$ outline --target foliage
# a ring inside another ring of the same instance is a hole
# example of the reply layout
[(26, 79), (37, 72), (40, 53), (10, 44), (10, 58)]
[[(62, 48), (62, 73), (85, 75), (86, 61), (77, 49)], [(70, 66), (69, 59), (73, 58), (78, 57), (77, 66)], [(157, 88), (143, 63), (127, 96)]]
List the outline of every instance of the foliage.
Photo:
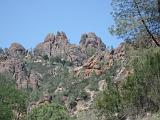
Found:
[(68, 96), (69, 96), (71, 101), (74, 100), (76, 99), (74, 98), (80, 98), (85, 99), (87, 96), (87, 94), (84, 89), (88, 84), (89, 83), (85, 80), (81, 80), (83, 81), (76, 81), (75, 83), (71, 84), (68, 86), (68, 90), (66, 94), (68, 94)]
[(49, 61), (49, 59), (48, 55), (44, 55), (43, 58), (43, 59), (47, 61), (48, 59)]
[(9, 78), (1, 74), (0, 75), (0, 112), (1, 110), (0, 115), (0, 119), (3, 120), (10, 120), (14, 118), (14, 115), (13, 110), (18, 112), (19, 113), (27, 112), (26, 111), (26, 99), (27, 97), (25, 93), (16, 89), (15, 88), (15, 83)]
[(96, 115), (100, 112), (98, 111), (97, 111), (94, 109), (90, 109), (86, 111), (83, 111), (79, 112), (77, 116), (79, 116), (73, 119), (74, 120), (102, 120), (102, 116), (100, 117)]
[(127, 81), (124, 83), (123, 88), (124, 100), (132, 106), (134, 106), (137, 110), (137, 112), (141, 113), (141, 110), (148, 111), (157, 111), (159, 108), (160, 98), (159, 94), (160, 88), (160, 61), (160, 51), (159, 49), (155, 50), (151, 49), (152, 50), (147, 50), (144, 52), (144, 56), (142, 53), (141, 57), (135, 59), (133, 63), (134, 69), (134, 74), (128, 77)]
[(26, 67), (28, 70), (29, 71), (34, 70), (32, 71), (37, 71), (39, 73), (43, 75), (51, 68), (54, 66), (49, 66), (41, 64), (43, 63), (37, 62), (37, 63), (32, 61), (28, 61), (27, 63), (26, 61)]
[(122, 112), (123, 105), (121, 99), (121, 97), (118, 90), (117, 86), (113, 84), (110, 84), (107, 90), (102, 92), (98, 95), (96, 101), (95, 100), (96, 109), (97, 107), (102, 114), (104, 113), (107, 118), (107, 120), (114, 120), (118, 119), (118, 117), (114, 115), (116, 115), (118, 113)]
[(101, 80), (103, 80), (103, 78), (99, 76), (98, 77), (94, 71), (90, 77), (85, 79), (85, 81), (87, 81), (89, 86), (88, 87), (91, 91), (94, 90), (94, 91), (98, 91), (98, 82)]
[(63, 65), (64, 66), (65, 65), (70, 66), (74, 65), (72, 63), (66, 60), (62, 59), (61, 58), (57, 56), (58, 57), (54, 57), (50, 58), (50, 63), (52, 64), (59, 63)]
[(69, 120), (69, 116), (65, 108), (60, 105), (53, 103), (45, 105), (44, 105), (37, 107), (39, 108), (34, 108), (33, 111), (32, 111), (26, 116), (26, 120)]
[[(152, 49), (149, 49), (141, 51), (137, 50), (137, 56), (135, 56), (131, 63), (134, 70), (134, 73), (129, 76), (128, 77), (125, 81), (120, 84), (116, 84), (111, 81), (110, 82), (108, 86), (109, 86), (107, 90), (99, 94), (96, 101), (95, 100), (96, 105), (96, 109), (97, 107), (102, 113), (106, 115), (107, 118), (112, 120), (125, 118), (126, 116), (143, 114), (146, 112), (156, 112), (159, 110), (160, 104), (160, 98), (159, 94), (160, 88), (160, 49), (154, 49), (156, 48)], [(116, 118), (115, 114), (117, 114)]]
[(96, 49), (92, 47), (88, 47), (87, 49), (86, 47), (86, 53), (88, 57), (90, 57), (95, 54), (96, 50)]
[(158, 4), (158, 0), (112, 0), (113, 12), (112, 14), (114, 18), (115, 22), (115, 24), (110, 28), (111, 33), (119, 36), (127, 40), (139, 39), (148, 40), (150, 39), (154, 41), (152, 42), (155, 42), (157, 46), (160, 46), (160, 45), (158, 42), (158, 38), (155, 37), (160, 36), (160, 31), (159, 33), (160, 25), (160, 12), (158, 9), (160, 5)]

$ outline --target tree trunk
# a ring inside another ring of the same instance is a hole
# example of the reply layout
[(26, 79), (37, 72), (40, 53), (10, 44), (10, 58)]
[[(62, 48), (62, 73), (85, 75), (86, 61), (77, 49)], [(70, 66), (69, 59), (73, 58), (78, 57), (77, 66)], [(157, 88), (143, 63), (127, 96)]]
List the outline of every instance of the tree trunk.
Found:
[[(158, 47), (160, 47), (160, 44), (159, 43), (149, 29), (144, 20), (139, 9), (139, 7), (136, 1), (134, 0), (133, 1), (135, 4), (136, 9), (137, 7), (137, 11), (141, 19), (142, 23), (144, 26), (147, 32), (151, 38)], [(158, 0), (158, 6), (160, 4), (160, 0)], [(160, 8), (159, 7), (159, 9), (160, 9)]]

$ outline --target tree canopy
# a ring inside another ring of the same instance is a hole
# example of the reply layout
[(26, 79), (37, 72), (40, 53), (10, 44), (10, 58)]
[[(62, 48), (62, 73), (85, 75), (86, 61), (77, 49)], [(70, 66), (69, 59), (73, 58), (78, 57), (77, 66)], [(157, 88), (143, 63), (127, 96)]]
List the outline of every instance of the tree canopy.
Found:
[(118, 36), (123, 38), (126, 40), (134, 40), (139, 38), (137, 37), (140, 37), (144, 39), (149, 39), (153, 41), (157, 46), (160, 46), (159, 40), (160, 32), (160, 0), (112, 0), (113, 11), (112, 14), (114, 18), (115, 22), (115, 24), (111, 26), (110, 30), (112, 34), (118, 35)]

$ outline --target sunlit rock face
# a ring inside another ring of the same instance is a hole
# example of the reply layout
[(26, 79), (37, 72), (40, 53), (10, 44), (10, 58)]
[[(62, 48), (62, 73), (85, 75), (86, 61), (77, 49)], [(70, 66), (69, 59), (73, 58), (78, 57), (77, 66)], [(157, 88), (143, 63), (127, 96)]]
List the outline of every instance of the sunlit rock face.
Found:
[(84, 52), (81, 50), (79, 46), (72, 44), (71, 45), (68, 41), (68, 39), (65, 33), (63, 32), (57, 32), (57, 34), (55, 35), (52, 33), (48, 34), (44, 40), (45, 41), (37, 45), (34, 51), (35, 55), (42, 55), (40, 56), (48, 55), (50, 57), (58, 57), (64, 60), (71, 62), (76, 65), (81, 65), (83, 61), (86, 57)]
[(57, 32), (57, 34), (55, 35), (52, 33), (48, 34), (44, 40), (44, 42), (37, 45), (34, 51), (36, 55), (46, 55), (55, 57), (56, 56), (62, 56), (60, 55), (64, 56), (65, 50), (67, 46), (68, 42), (68, 40), (66, 34), (63, 32)]
[(87, 53), (87, 49), (90, 48), (92, 48), (96, 51), (94, 52), (100, 51), (104, 51), (106, 50), (106, 46), (105, 45), (99, 37), (97, 37), (95, 33), (89, 32), (91, 33), (86, 33), (81, 36), (80, 45), (78, 46), (74, 44), (71, 44), (69, 43), (67, 35), (63, 32), (57, 32), (57, 34), (50, 33), (45, 37), (44, 42), (40, 43), (35, 47), (34, 51), (35, 55), (40, 55), (42, 56), (47, 55), (50, 57), (58, 57), (62, 59), (66, 60), (73, 63), (74, 65), (79, 66), (83, 64), (84, 60), (88, 58), (89, 57)]
[(76, 67), (74, 69), (75, 75), (79, 76), (79, 75), (83, 74), (81, 75), (85, 78), (89, 77), (94, 73), (99, 76), (102, 75), (105, 70), (110, 69), (113, 64), (113, 58), (108, 52), (104, 51), (105, 52), (98, 52), (86, 60), (85, 61), (82, 66)]

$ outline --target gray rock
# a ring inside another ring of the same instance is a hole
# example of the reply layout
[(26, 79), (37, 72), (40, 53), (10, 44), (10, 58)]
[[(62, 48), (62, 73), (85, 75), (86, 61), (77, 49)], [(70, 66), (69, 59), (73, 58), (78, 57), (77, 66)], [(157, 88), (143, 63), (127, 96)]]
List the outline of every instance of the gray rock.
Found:
[(95, 33), (90, 32), (88, 33), (82, 34), (81, 38), (80, 43), (79, 43), (81, 48), (84, 49), (89, 47), (94, 48), (98, 50), (100, 50), (104, 51), (106, 48), (105, 44), (102, 42), (101, 38), (98, 37), (98, 35), (97, 37)]
[(41, 78), (41, 76), (36, 72), (31, 71), (31, 73), (29, 73), (26, 69), (26, 67), (24, 63), (18, 59), (16, 58), (10, 58), (12, 59), (8, 59), (2, 62), (0, 62), (0, 71), (1, 73), (6, 72), (8, 72), (13, 75), (14, 80), (15, 78), (17, 88), (20, 89), (22, 89), (29, 88), (29, 87), (33, 89), (37, 88), (39, 86), (38, 83)]
[(21, 44), (17, 43), (12, 43), (10, 47), (9, 48), (9, 54), (12, 56), (25, 55), (26, 54), (26, 50), (25, 49)]
[(86, 57), (82, 50), (77, 46), (69, 43), (68, 40), (68, 39), (65, 33), (63, 32), (57, 32), (57, 34), (56, 35), (52, 34), (48, 34), (45, 39), (43, 43), (38, 44), (34, 50), (35, 55), (42, 55), (40, 56), (48, 55), (48, 57), (58, 57), (64, 60), (66, 60), (73, 63), (73, 64), (77, 65), (81, 65), (83, 61)]

